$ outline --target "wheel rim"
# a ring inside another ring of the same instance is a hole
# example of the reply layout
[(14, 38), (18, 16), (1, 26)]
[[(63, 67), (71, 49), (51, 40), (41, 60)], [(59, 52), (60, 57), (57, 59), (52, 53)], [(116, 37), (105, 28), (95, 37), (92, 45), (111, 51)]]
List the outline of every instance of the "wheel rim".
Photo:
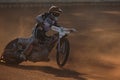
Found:
[(66, 46), (65, 42), (63, 42), (60, 47), (60, 51), (58, 52), (59, 54), (58, 53), (59, 57), (59, 64), (62, 65), (65, 59), (66, 55)]

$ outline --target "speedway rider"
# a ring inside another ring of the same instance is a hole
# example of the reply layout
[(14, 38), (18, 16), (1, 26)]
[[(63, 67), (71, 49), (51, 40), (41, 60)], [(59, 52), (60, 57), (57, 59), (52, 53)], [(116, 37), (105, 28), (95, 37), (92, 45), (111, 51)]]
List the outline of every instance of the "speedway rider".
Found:
[[(35, 39), (40, 40), (42, 42), (44, 42), (46, 37), (47, 37), (46, 32), (50, 30), (51, 28), (51, 26), (58, 26), (57, 23), (58, 18), (62, 12), (62, 10), (57, 6), (51, 6), (48, 11), (48, 12), (42, 14), (37, 16), (36, 21), (37, 19), (37, 23), (33, 31), (33, 36), (34, 34)], [(26, 60), (26, 56), (29, 55), (30, 50), (30, 46), (33, 44), (31, 42), (21, 54), (20, 57), (22, 60)], [(50, 59), (46, 58), (45, 61), (49, 60)], [(28, 55), (25, 55), (26, 54)]]

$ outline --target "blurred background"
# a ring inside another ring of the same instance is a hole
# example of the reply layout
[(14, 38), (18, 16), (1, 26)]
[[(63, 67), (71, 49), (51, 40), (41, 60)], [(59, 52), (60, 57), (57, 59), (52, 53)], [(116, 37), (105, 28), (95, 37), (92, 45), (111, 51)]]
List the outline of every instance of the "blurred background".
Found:
[[(80, 80), (120, 80), (120, 28), (120, 0), (8, 0), (0, 0), (0, 54), (2, 53), (5, 46), (8, 42), (18, 37), (28, 37), (31, 35), (32, 29), (35, 25), (36, 21), (36, 16), (47, 11), (48, 11), (49, 7), (53, 5), (59, 6), (59, 7), (63, 9), (63, 13), (60, 17), (59, 20), (59, 24), (62, 26), (67, 27), (71, 27), (75, 28), (79, 31), (78, 32), (71, 34), (69, 37), (71, 49), (68, 63), (65, 67), (65, 68), (70, 69), (77, 71), (79, 72), (77, 73), (83, 73), (87, 74), (80, 79), (80, 77), (74, 77), (75, 75), (71, 73), (71, 76), (67, 76), (67, 78), (62, 77), (58, 76), (61, 78), (55, 78), (55, 80), (68, 80), (66, 79), (71, 80), (75, 79)], [(3, 74), (0, 73), (0, 78), (8, 80), (7, 76), (6, 79)], [(56, 67), (56, 65), (54, 59), (53, 60), (54, 62), (51, 62), (52, 66)], [(16, 78), (14, 79), (12, 74), (11, 76), (8, 76), (13, 80), (18, 79)], [(55, 51), (53, 51), (51, 55), (53, 56), (55, 55)], [(36, 63), (36, 65), (41, 65), (45, 63), (43, 63)], [(53, 77), (47, 75), (49, 78), (53, 80)], [(6, 75), (7, 72), (0, 70)], [(33, 65), (34, 63), (33, 64), (28, 62), (29, 65)], [(27, 77), (25, 76), (24, 75), (23, 80)], [(23, 63), (22, 65), (23, 65), (27, 64), (27, 63)], [(16, 74), (18, 78), (20, 76)], [(61, 74), (57, 73), (59, 74), (58, 75), (63, 75)], [(9, 72), (12, 70), (8, 70)], [(77, 76), (81, 76), (80, 74)], [(40, 78), (36, 78), (34, 79), (38, 79)], [(18, 72), (21, 73), (23, 72)]]

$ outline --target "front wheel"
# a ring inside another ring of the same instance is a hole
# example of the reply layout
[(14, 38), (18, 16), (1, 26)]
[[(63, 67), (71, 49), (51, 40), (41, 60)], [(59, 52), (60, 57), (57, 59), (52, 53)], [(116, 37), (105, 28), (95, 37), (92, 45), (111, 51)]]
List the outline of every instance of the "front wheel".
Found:
[(60, 45), (57, 45), (57, 49), (56, 60), (59, 67), (63, 67), (66, 63), (67, 62), (70, 50), (69, 40), (66, 38), (62, 38), (60, 41)]

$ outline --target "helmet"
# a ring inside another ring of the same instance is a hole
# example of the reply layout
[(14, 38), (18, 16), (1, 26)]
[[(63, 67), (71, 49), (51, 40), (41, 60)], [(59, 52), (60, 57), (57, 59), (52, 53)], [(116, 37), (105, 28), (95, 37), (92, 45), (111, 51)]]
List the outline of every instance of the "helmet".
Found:
[(56, 17), (57, 17), (63, 12), (62, 9), (57, 6), (52, 6), (50, 7), (48, 12), (52, 14)]

